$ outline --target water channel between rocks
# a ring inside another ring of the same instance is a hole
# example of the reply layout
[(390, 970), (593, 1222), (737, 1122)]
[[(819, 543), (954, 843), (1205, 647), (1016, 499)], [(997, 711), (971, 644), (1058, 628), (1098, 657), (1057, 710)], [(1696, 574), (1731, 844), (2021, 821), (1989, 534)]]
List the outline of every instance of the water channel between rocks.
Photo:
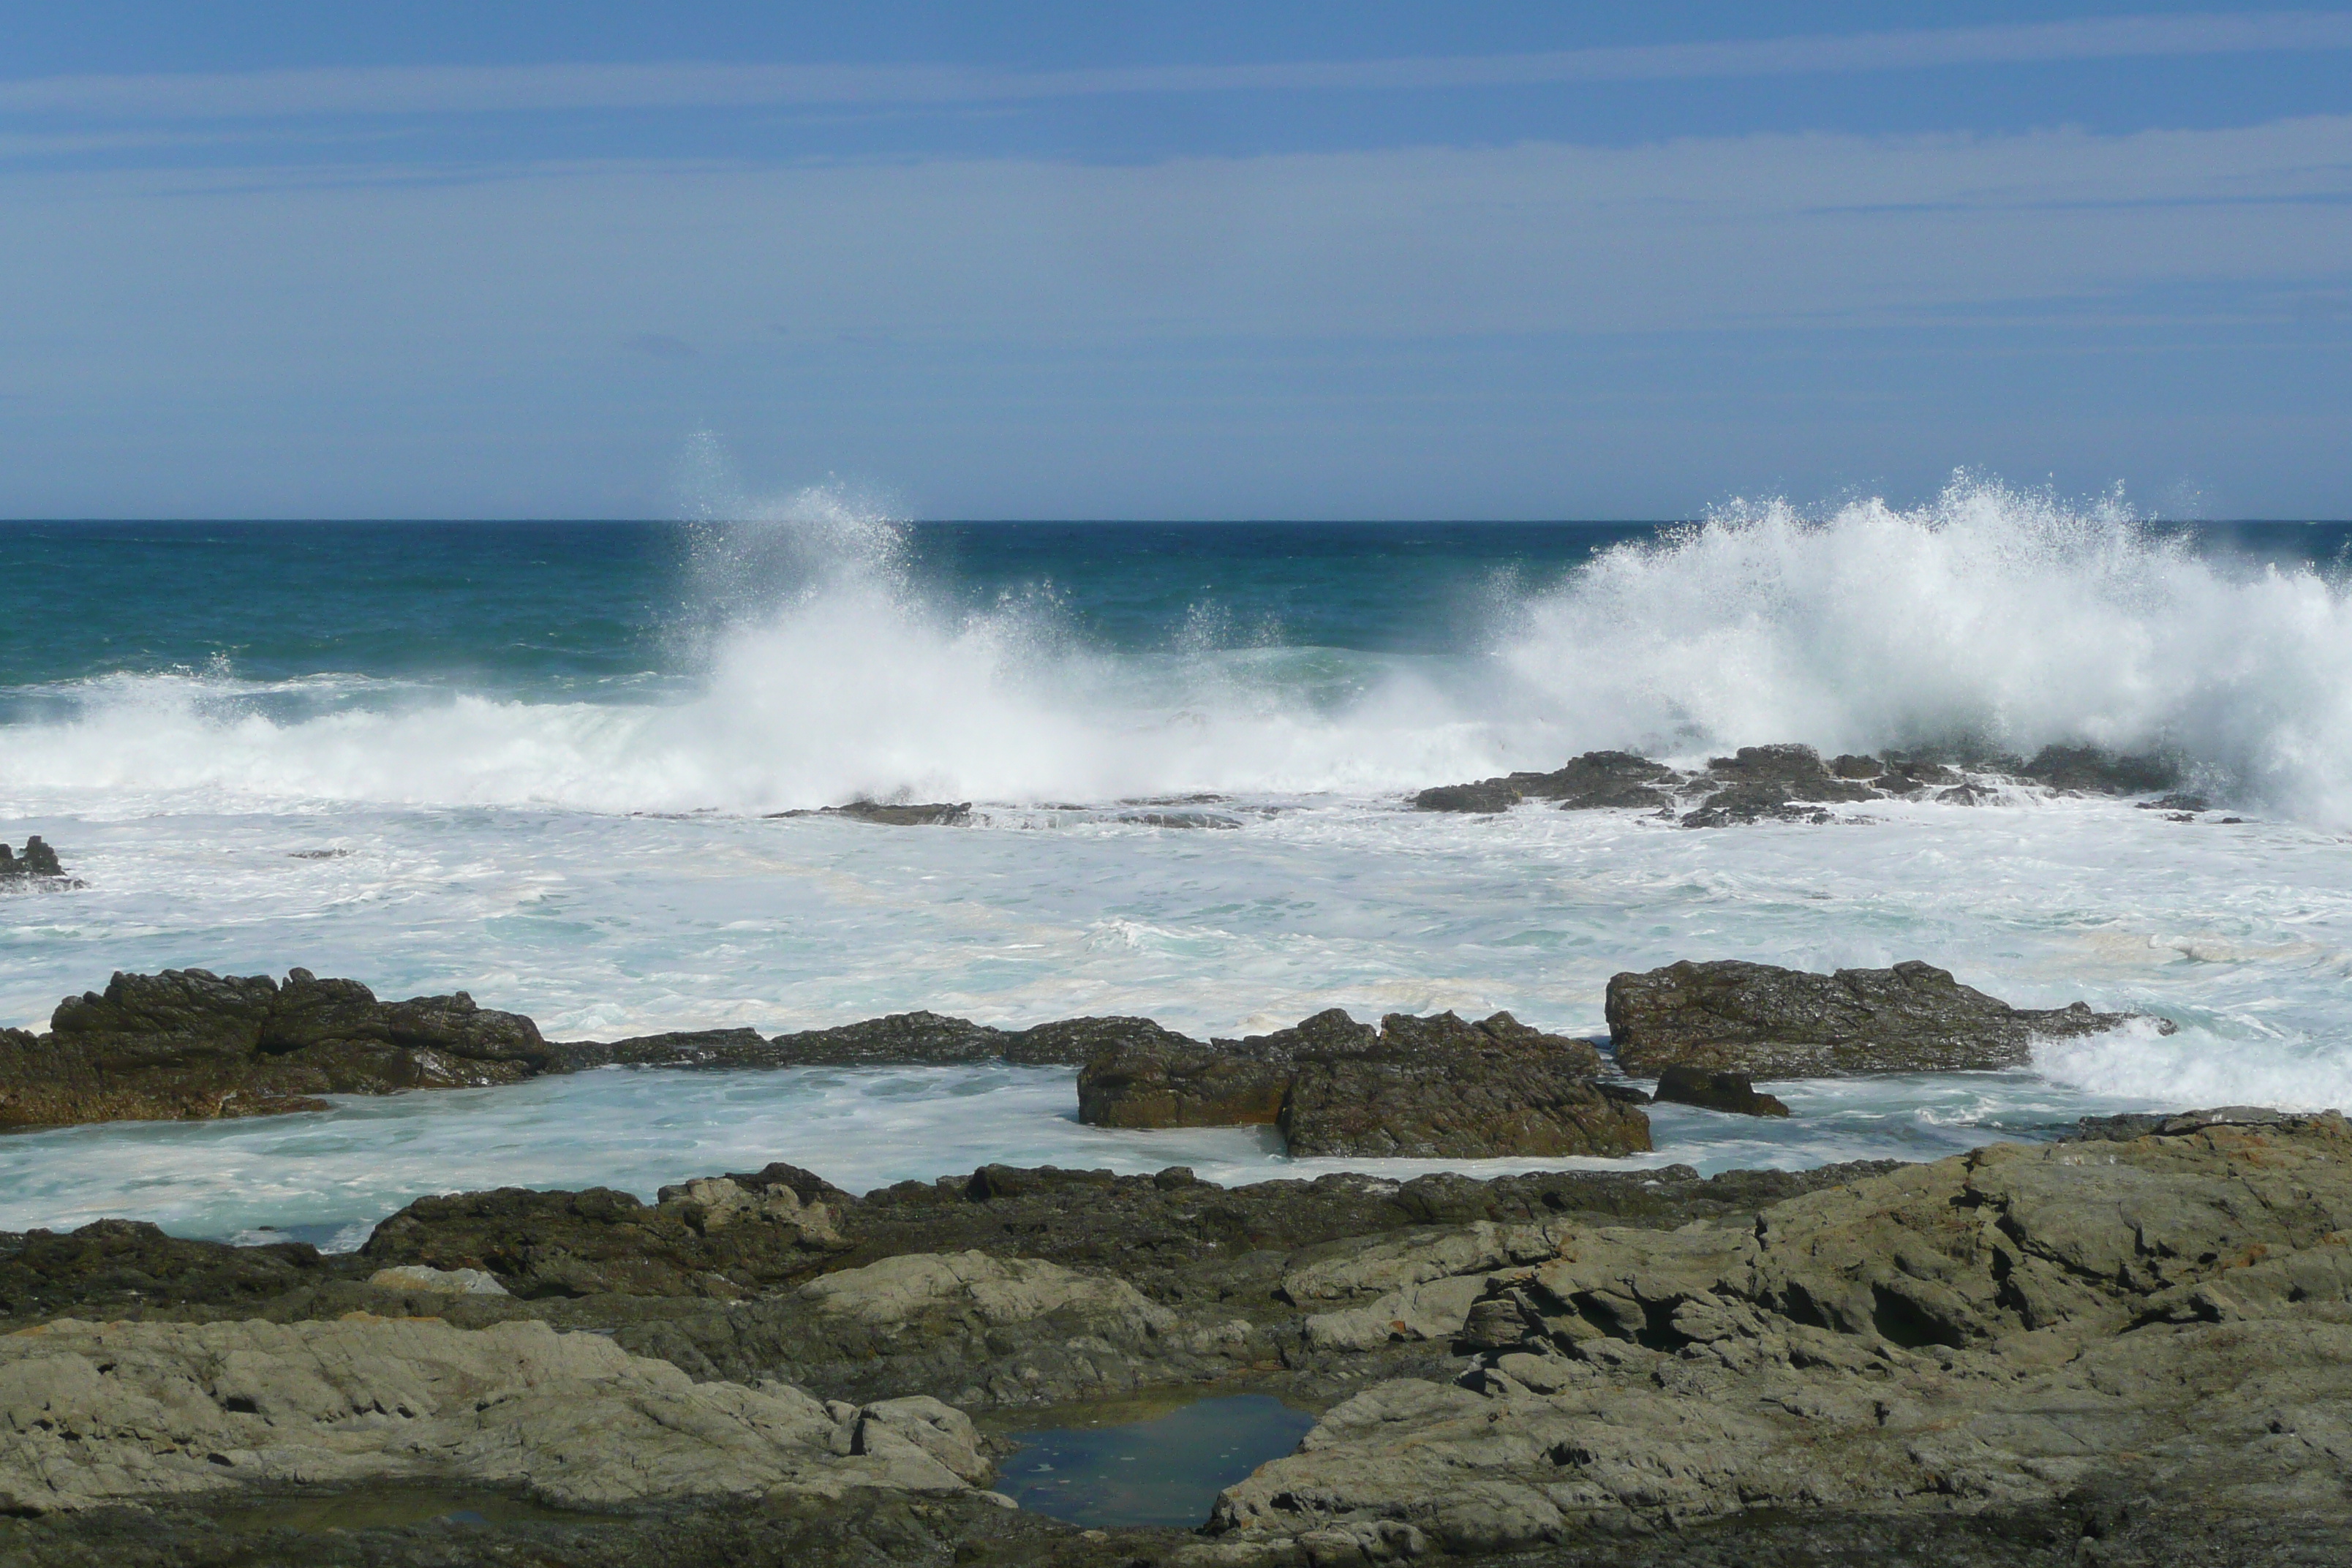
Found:
[(1205, 1522), (1219, 1491), (1244, 1479), (1261, 1464), (1293, 1452), (1316, 1418), (1265, 1394), (1193, 1399), (1171, 1408), (1141, 1400), (1093, 1408), (1093, 1419), (1076, 1418), (1073, 1425), (1001, 1431), (999, 1440), (1020, 1446), (1000, 1463), (996, 1488), (1028, 1510), (1087, 1527), (1194, 1527)]

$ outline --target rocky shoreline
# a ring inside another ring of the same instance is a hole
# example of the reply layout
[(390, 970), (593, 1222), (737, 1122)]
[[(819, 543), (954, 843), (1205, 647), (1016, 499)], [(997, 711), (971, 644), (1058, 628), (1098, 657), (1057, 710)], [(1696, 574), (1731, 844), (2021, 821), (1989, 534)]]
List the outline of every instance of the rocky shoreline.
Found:
[(1609, 982), (1606, 1045), (1538, 1030), (1503, 1012), (1474, 1023), (1453, 1015), (1388, 1015), (1376, 1028), (1333, 1008), (1269, 1035), (1200, 1042), (1140, 1016), (1078, 1017), (1012, 1031), (924, 1011), (766, 1037), (749, 1028), (654, 1035), (611, 1042), (549, 1042), (527, 1016), (482, 1008), (465, 992), (384, 1003), (362, 984), (293, 969), (284, 981), (191, 969), (112, 976), (106, 989), (61, 1001), (46, 1033), (0, 1029), (0, 1131), (126, 1120), (200, 1120), (326, 1110), (325, 1096), (499, 1085), (607, 1067), (724, 1069), (1003, 1064), (1076, 1068), (1079, 1120), (1108, 1128), (1276, 1125), (1293, 1154), (1443, 1158), (1621, 1156), (1651, 1149), (1646, 1092), (1625, 1079), (1659, 1078), (1670, 1100), (1739, 1114), (1786, 1115), (1786, 1105), (1754, 1091), (1752, 1079), (2005, 1068), (2025, 1062), (2032, 1041), (2116, 1029), (2137, 1019), (2085, 1006), (2020, 1011), (1923, 962), (1822, 975), (1738, 961), (1685, 962)]
[(1969, 747), (1823, 757), (1809, 744), (1780, 743), (1743, 747), (1693, 772), (1626, 752), (1588, 752), (1551, 773), (1524, 772), (1420, 791), (1411, 802), (1420, 811), (1498, 814), (1524, 802), (1547, 802), (1562, 810), (1627, 809), (1660, 815), (1693, 829), (1778, 821), (1824, 825), (1835, 820), (1832, 805), (1884, 799), (1929, 799), (1959, 805), (1983, 805), (2001, 788), (2022, 784), (2057, 793), (2117, 795), (2170, 794), (2148, 803), (2186, 822), (2210, 809), (2205, 799), (2179, 793), (2180, 766), (2167, 756), (2116, 754), (2091, 746), (2047, 745), (2032, 759)]
[[(349, 1255), (184, 1241), (125, 1220), (0, 1238), (0, 1555), (25, 1563), (370, 1563), (1295, 1564), (1454, 1560), (1557, 1564), (1931, 1561), (1959, 1563), (2324, 1562), (2352, 1521), (2352, 1130), (2339, 1118), (2238, 1110), (2092, 1122), (2055, 1145), (1999, 1145), (1938, 1163), (1697, 1176), (1685, 1169), (1388, 1182), (1347, 1175), (1223, 1188), (1190, 1176), (997, 1168), (854, 1196), (793, 1165), (682, 1181), (648, 1205), (621, 1194), (499, 1192), (418, 1200)], [(1271, 1392), (1320, 1416), (1301, 1447), (1225, 1490), (1202, 1531), (1082, 1531), (1008, 1508), (990, 1494), (992, 1442), (972, 1416), (1169, 1388)], [(415, 1523), (319, 1535), (269, 1521), (305, 1497), (385, 1507), (463, 1486), (537, 1510), (490, 1528)]]

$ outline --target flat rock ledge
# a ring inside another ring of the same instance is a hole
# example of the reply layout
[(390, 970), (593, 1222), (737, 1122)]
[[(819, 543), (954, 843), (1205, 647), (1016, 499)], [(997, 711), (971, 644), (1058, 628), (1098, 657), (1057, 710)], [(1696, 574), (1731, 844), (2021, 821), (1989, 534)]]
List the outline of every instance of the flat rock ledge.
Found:
[(990, 1479), (968, 1417), (925, 1397), (830, 1407), (786, 1384), (696, 1383), (673, 1364), (630, 1354), (605, 1338), (520, 1321), (469, 1331), (432, 1320), (360, 1317), (333, 1321), (101, 1324), (64, 1320), (0, 1337), (0, 1507), (20, 1516), (254, 1484), (438, 1480), (514, 1487), (551, 1504), (577, 1509), (698, 1498), (799, 1496), (839, 1500), (853, 1488), (954, 1493)]
[(1081, 1121), (1126, 1128), (1271, 1124), (1280, 1128), (1292, 1154), (1383, 1157), (1620, 1156), (1653, 1147), (1642, 1091), (1601, 1080), (1603, 1062), (1590, 1042), (1536, 1031), (1502, 1012), (1475, 1025), (1447, 1012), (1428, 1018), (1391, 1014), (1375, 1029), (1334, 1008), (1272, 1035), (1201, 1043), (1159, 1030), (1155, 1037), (1122, 1038), (1085, 1064), (1077, 1081)]
[[(1694, 773), (1627, 752), (1585, 752), (1552, 773), (1525, 772), (1421, 791), (1411, 799), (1417, 810), (1496, 815), (1527, 801), (1549, 802), (1562, 809), (1628, 809), (1664, 815), (1686, 827), (1717, 827), (1771, 821), (1827, 824), (1833, 805), (1878, 799), (1932, 799), (1957, 805), (1989, 805), (2006, 788), (2021, 784), (2063, 794), (2136, 795), (2174, 790), (2181, 780), (2179, 765), (2163, 756), (2120, 754), (2088, 746), (2047, 745), (2032, 759), (1965, 748), (1938, 752), (1884, 752), (1874, 755), (1843, 754), (1825, 761), (1811, 745), (1782, 743), (1743, 747)], [(2202, 798), (2175, 793), (2152, 803), (2180, 821), (2197, 821), (2210, 806)]]
[(2096, 1013), (2079, 1002), (2063, 1008), (2023, 1011), (1956, 981), (1949, 972), (1913, 960), (1885, 969), (1845, 969), (1827, 975), (1740, 961), (1682, 962), (1647, 972), (1619, 973), (1608, 984), (1605, 1011), (1618, 1067), (1637, 1077), (1656, 1077), (1675, 1068), (1740, 1073), (1769, 1079), (2005, 1068), (2029, 1063), (2033, 1041), (2102, 1032), (2138, 1021), (2166, 1035), (2176, 1028), (2169, 1021), (2136, 1015)]

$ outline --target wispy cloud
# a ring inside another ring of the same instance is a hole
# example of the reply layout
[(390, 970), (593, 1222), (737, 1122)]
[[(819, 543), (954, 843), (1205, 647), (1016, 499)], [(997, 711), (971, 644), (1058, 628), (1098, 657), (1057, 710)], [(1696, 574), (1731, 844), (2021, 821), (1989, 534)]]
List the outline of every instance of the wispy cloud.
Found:
[(671, 64), (323, 68), (240, 73), (71, 76), (0, 82), (0, 114), (138, 120), (273, 119), (345, 114), (415, 115), (851, 104), (969, 104), (1133, 94), (1263, 91), (1404, 90), (1868, 72), (1936, 67), (2352, 48), (2352, 12), (2292, 12), (2105, 17), (2065, 22), (1463, 57), (1013, 72), (948, 66)]

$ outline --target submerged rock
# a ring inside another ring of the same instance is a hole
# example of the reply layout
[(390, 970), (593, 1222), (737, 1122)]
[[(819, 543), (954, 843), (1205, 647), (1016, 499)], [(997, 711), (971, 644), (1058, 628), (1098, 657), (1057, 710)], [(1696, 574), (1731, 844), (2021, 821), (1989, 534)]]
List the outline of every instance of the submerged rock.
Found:
[(1293, 1154), (1389, 1157), (1490, 1157), (1501, 1155), (1622, 1155), (1651, 1147), (1638, 1093), (1597, 1083), (1603, 1066), (1589, 1042), (1543, 1034), (1502, 1013), (1475, 1025), (1448, 1013), (1426, 1018), (1391, 1014), (1376, 1031), (1334, 1008), (1273, 1035), (1203, 1045), (1178, 1037), (1125, 1042), (1088, 1061), (1079, 1076), (1080, 1120), (1091, 1124), (1133, 1128), (1268, 1124), (1279, 1126)]
[[(1950, 973), (1915, 960), (1880, 970), (1851, 969), (1826, 975), (1739, 961), (1681, 962), (1654, 971), (1617, 974), (1608, 984), (1605, 1011), (1619, 1067), (1645, 1077), (1679, 1066), (1779, 1079), (2001, 1068), (2027, 1062), (2034, 1037), (2071, 1037), (2112, 1029), (2139, 1016), (2094, 1013), (2083, 1003), (2049, 1010), (2020, 1010), (1954, 980)], [(2169, 1021), (2153, 1020), (2159, 1031), (2172, 1032)]]
[(226, 977), (192, 968), (152, 975), (115, 974), (105, 991), (61, 1001), (45, 1035), (0, 1030), (0, 1128), (54, 1126), (100, 1121), (205, 1119), (324, 1108), (317, 1095), (505, 1084), (529, 1078), (548, 1065), (549, 1051), (529, 1017), (479, 1008), (466, 993), (384, 1004), (356, 981), (320, 979), (296, 968), (282, 984), (268, 976)]
[(1655, 1101), (1685, 1104), (1735, 1114), (1785, 1118), (1791, 1114), (1789, 1107), (1776, 1097), (1758, 1092), (1747, 1073), (1709, 1070), (1676, 1063), (1663, 1069), (1652, 1095)]

